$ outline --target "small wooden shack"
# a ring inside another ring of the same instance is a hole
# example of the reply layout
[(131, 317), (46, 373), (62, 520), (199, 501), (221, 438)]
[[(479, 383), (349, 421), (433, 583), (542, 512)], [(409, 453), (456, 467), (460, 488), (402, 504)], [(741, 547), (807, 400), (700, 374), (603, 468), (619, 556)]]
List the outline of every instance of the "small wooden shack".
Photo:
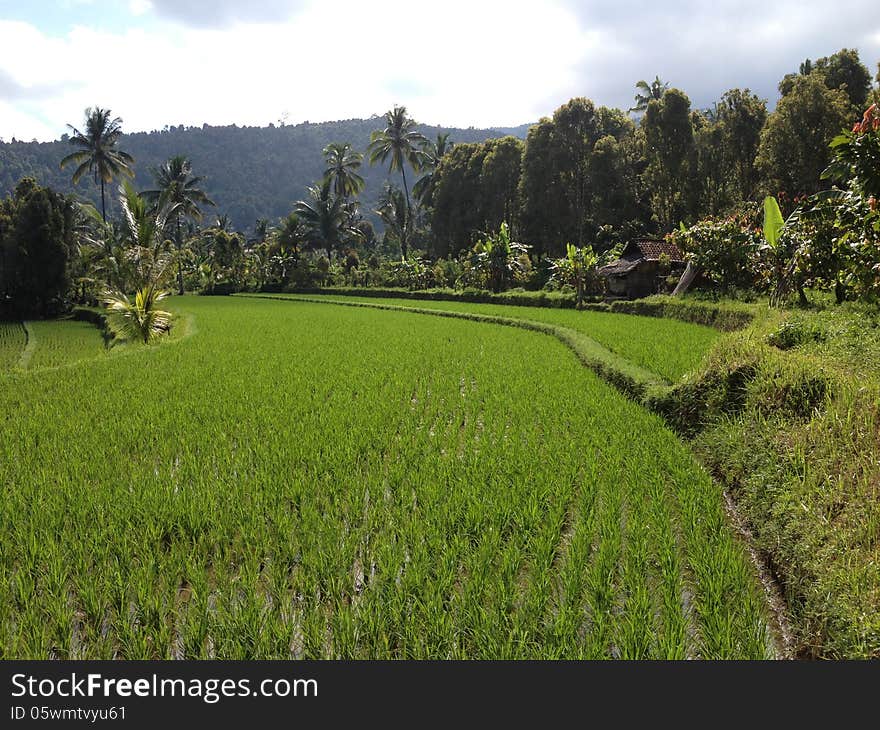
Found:
[(661, 240), (636, 240), (628, 243), (619, 259), (599, 269), (599, 273), (606, 279), (606, 288), (610, 295), (633, 299), (650, 295), (658, 292), (667, 276), (681, 274), (686, 265), (683, 254), (674, 244)]

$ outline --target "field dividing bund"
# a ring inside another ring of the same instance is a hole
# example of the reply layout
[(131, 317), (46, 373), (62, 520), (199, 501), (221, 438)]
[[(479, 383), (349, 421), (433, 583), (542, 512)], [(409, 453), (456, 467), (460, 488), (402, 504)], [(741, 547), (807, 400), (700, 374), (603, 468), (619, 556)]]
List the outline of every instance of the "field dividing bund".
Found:
[(511, 658), (650, 657), (762, 658), (775, 655), (762, 593), (746, 553), (726, 521), (721, 493), (663, 422), (582, 367), (561, 342), (523, 329), (401, 312), (238, 298), (172, 298), (171, 308), (198, 323), (197, 335), (120, 357), (87, 360), (67, 368), (0, 375), (0, 580), (0, 657), (5, 658)]

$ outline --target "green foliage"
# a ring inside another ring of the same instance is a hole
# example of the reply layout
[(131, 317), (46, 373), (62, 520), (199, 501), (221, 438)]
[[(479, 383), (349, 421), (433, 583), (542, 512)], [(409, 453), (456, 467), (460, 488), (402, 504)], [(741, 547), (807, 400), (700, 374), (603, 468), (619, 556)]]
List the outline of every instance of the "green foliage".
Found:
[[(801, 64), (800, 76), (812, 76), (820, 80), (829, 88), (845, 92), (853, 108), (860, 109), (866, 104), (871, 87), (870, 73), (861, 61), (857, 50), (845, 48), (830, 56), (818, 59), (815, 63), (807, 59)], [(787, 74), (779, 85), (779, 90), (783, 97), (791, 93), (798, 79), (798, 74)]]
[(476, 285), (496, 293), (508, 288), (525, 269), (528, 262), (528, 246), (511, 240), (509, 228), (506, 222), (502, 222), (497, 234), (488, 234), (476, 244), (466, 260), (466, 267), (462, 276), (463, 282), (467, 285)]
[(413, 193), (423, 208), (430, 210), (433, 206), (433, 200), (436, 183), (435, 172), (441, 161), (454, 146), (450, 139), (450, 133), (438, 133), (435, 141), (427, 140), (422, 144), (421, 149), (420, 169), (424, 174), (416, 182), (413, 187)]
[(478, 144), (458, 144), (445, 156), (434, 174), (433, 212), (431, 217), (433, 253), (440, 257), (455, 257), (472, 246), (480, 237), (482, 231), (498, 229), (502, 222), (513, 221), (518, 216), (520, 175), (523, 144), (511, 136)]
[(31, 179), (24, 179), (17, 186), (13, 197), (0, 201), (0, 317), (28, 318), (55, 316), (69, 307), (70, 287), (70, 261), (75, 251), (74, 229), (75, 223), (75, 208), (71, 201), (49, 189), (40, 187)]
[(345, 198), (332, 192), (330, 180), (326, 180), (320, 185), (309, 187), (309, 199), (297, 201), (294, 206), (294, 212), (303, 225), (306, 240), (312, 248), (326, 250), (328, 260), (332, 259), (334, 252), (340, 252), (343, 245), (352, 237), (356, 237), (360, 234), (352, 225), (352, 205)]
[(566, 257), (553, 261), (553, 272), (552, 279), (561, 285), (572, 287), (576, 293), (576, 299), (578, 308), (582, 305), (585, 294), (601, 293), (601, 289), (597, 290), (601, 284), (602, 280), (597, 273), (599, 258), (590, 247), (577, 247), (568, 243)]
[(648, 104), (641, 125), (646, 137), (648, 166), (645, 173), (647, 183), (650, 189), (653, 213), (661, 230), (665, 232), (671, 231), (675, 223), (688, 215), (693, 207), (692, 173), (694, 168), (696, 151), (693, 128), (690, 113), (690, 101), (686, 94), (677, 89), (668, 89), (660, 100), (652, 99)]
[(831, 156), (828, 144), (847, 124), (851, 114), (850, 102), (844, 91), (829, 89), (819, 77), (809, 75), (795, 79), (789, 93), (780, 100), (774, 112), (770, 115), (762, 132), (756, 162), (763, 176), (766, 192), (774, 194), (782, 191), (790, 198), (800, 195), (811, 195), (822, 189), (820, 176), (829, 164)]
[(158, 307), (159, 302), (168, 296), (168, 292), (158, 289), (155, 284), (149, 284), (136, 291), (133, 299), (120, 292), (108, 292), (103, 301), (107, 311), (107, 322), (110, 329), (116, 337), (122, 340), (131, 340), (150, 344), (169, 331), (171, 324), (172, 314)]
[(816, 323), (801, 318), (785, 321), (767, 336), (767, 343), (781, 350), (788, 350), (810, 342), (820, 342), (825, 339), (825, 330)]
[[(422, 149), (428, 140), (416, 127), (416, 122), (409, 117), (405, 107), (396, 105), (384, 115), (385, 129), (373, 131), (368, 149), (370, 165), (388, 162), (390, 172), (400, 171), (406, 204), (403, 232), (408, 232), (412, 227), (412, 207), (406, 177), (406, 166), (409, 165), (415, 172), (421, 168), (423, 154)], [(408, 235), (402, 235), (400, 239), (403, 260), (408, 257)]]
[(654, 81), (649, 84), (645, 80), (641, 80), (636, 83), (637, 92), (634, 98), (636, 105), (628, 110), (630, 112), (642, 113), (646, 111), (648, 105), (651, 100), (660, 100), (668, 88), (670, 84), (661, 80), (659, 76), (656, 76)]
[(880, 196), (880, 107), (874, 103), (864, 113), (861, 120), (855, 124), (851, 130), (845, 130), (834, 138), (830, 144), (834, 156), (832, 162), (823, 174), (823, 178), (850, 184), (852, 190), (868, 200), (874, 199), (874, 209)]
[(720, 219), (709, 219), (701, 221), (692, 226), (679, 229), (670, 234), (669, 239), (679, 247), (702, 272), (704, 277), (714, 284), (720, 291), (731, 291), (738, 288), (750, 288), (756, 284), (757, 259), (761, 238), (755, 226), (752, 215), (745, 211)]
[(771, 196), (767, 196), (764, 201), (764, 208), (763, 231), (764, 237), (769, 246), (774, 249), (778, 247), (785, 223), (777, 201)]
[(178, 293), (182, 295), (184, 291), (184, 283), (182, 261), (183, 242), (181, 224), (181, 219), (188, 218), (198, 221), (202, 219), (202, 206), (212, 206), (216, 205), (199, 186), (203, 182), (203, 177), (193, 176), (191, 160), (181, 155), (176, 155), (153, 172), (157, 187), (143, 192), (143, 197), (158, 209), (164, 205), (173, 206), (173, 213), (166, 217), (166, 225), (170, 226), (173, 220), (175, 225), (173, 233), (178, 255)]
[(358, 173), (364, 154), (354, 151), (350, 143), (332, 143), (323, 148), (326, 167), (324, 180), (330, 182), (336, 196), (342, 198), (353, 197), (363, 190), (365, 183), (364, 178)]
[(110, 119), (110, 109), (92, 108), (85, 109), (85, 126), (82, 132), (73, 126), (67, 125), (74, 134), (69, 139), (70, 144), (80, 148), (61, 159), (60, 168), (72, 163), (77, 165), (72, 178), (74, 186), (87, 173), (93, 174), (95, 184), (100, 184), (102, 209), (102, 218), (106, 223), (105, 184), (121, 176), (133, 177), (132, 165), (135, 159), (129, 154), (117, 148), (122, 133), (121, 126), (122, 120), (118, 117)]

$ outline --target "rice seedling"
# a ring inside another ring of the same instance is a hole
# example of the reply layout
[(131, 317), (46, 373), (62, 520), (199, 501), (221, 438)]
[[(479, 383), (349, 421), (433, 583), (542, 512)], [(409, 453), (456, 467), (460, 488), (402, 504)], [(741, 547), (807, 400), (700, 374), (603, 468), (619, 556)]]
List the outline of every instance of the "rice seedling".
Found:
[(386, 304), (403, 307), (476, 313), (543, 322), (567, 327), (591, 337), (605, 347), (637, 365), (657, 373), (670, 382), (675, 382), (684, 374), (694, 369), (721, 333), (709, 327), (672, 319), (641, 317), (628, 314), (551, 308), (441, 301), (376, 298), (347, 296), (321, 295), (272, 294), (263, 296), (321, 301), (356, 302)]
[(236, 298), (170, 299), (175, 316), (196, 318), (197, 334), (167, 344), (79, 362), (75, 366), (0, 373), (0, 543), (0, 650), (5, 658), (408, 658), (763, 657), (769, 654), (761, 592), (746, 555), (725, 523), (720, 492), (663, 423), (589, 372), (557, 340), (517, 328), (398, 312)]
[(16, 366), (27, 343), (26, 332), (21, 322), (0, 322), (0, 371), (6, 370)]

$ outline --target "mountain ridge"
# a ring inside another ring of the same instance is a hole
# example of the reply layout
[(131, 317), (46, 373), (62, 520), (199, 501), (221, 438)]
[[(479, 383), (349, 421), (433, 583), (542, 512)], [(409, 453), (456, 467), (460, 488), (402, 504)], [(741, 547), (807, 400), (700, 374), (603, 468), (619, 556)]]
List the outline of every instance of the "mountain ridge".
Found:
[[(330, 142), (350, 142), (357, 151), (365, 152), (371, 132), (383, 126), (383, 117), (275, 125), (262, 127), (230, 125), (169, 126), (161, 130), (127, 133), (121, 137), (118, 147), (135, 157), (135, 185), (139, 190), (154, 186), (151, 171), (173, 155), (181, 154), (191, 158), (195, 175), (204, 177), (202, 187), (218, 206), (204, 211), (208, 220), (219, 214), (227, 214), (236, 230), (251, 231), (257, 218), (267, 218), (273, 222), (289, 213), (294, 201), (306, 197), (308, 187), (323, 176), (322, 148)], [(90, 178), (84, 177), (76, 187), (71, 182), (72, 169), (60, 169), (60, 160), (72, 150), (66, 138), (49, 142), (0, 141), (0, 195), (8, 195), (23, 176), (35, 177), (40, 184), (96, 202), (100, 201), (100, 191)], [(418, 124), (419, 131), (432, 140), (439, 133), (448, 133), (454, 143), (477, 142), (508, 135), (525, 139), (530, 123), (512, 127), (462, 128)], [(361, 169), (366, 185), (360, 197), (364, 217), (376, 223), (374, 212), (383, 182), (390, 179), (400, 185), (399, 173), (390, 177), (386, 166), (370, 166), (366, 160)], [(114, 182), (108, 191), (108, 210), (116, 211)], [(407, 175), (410, 187), (419, 176)]]

